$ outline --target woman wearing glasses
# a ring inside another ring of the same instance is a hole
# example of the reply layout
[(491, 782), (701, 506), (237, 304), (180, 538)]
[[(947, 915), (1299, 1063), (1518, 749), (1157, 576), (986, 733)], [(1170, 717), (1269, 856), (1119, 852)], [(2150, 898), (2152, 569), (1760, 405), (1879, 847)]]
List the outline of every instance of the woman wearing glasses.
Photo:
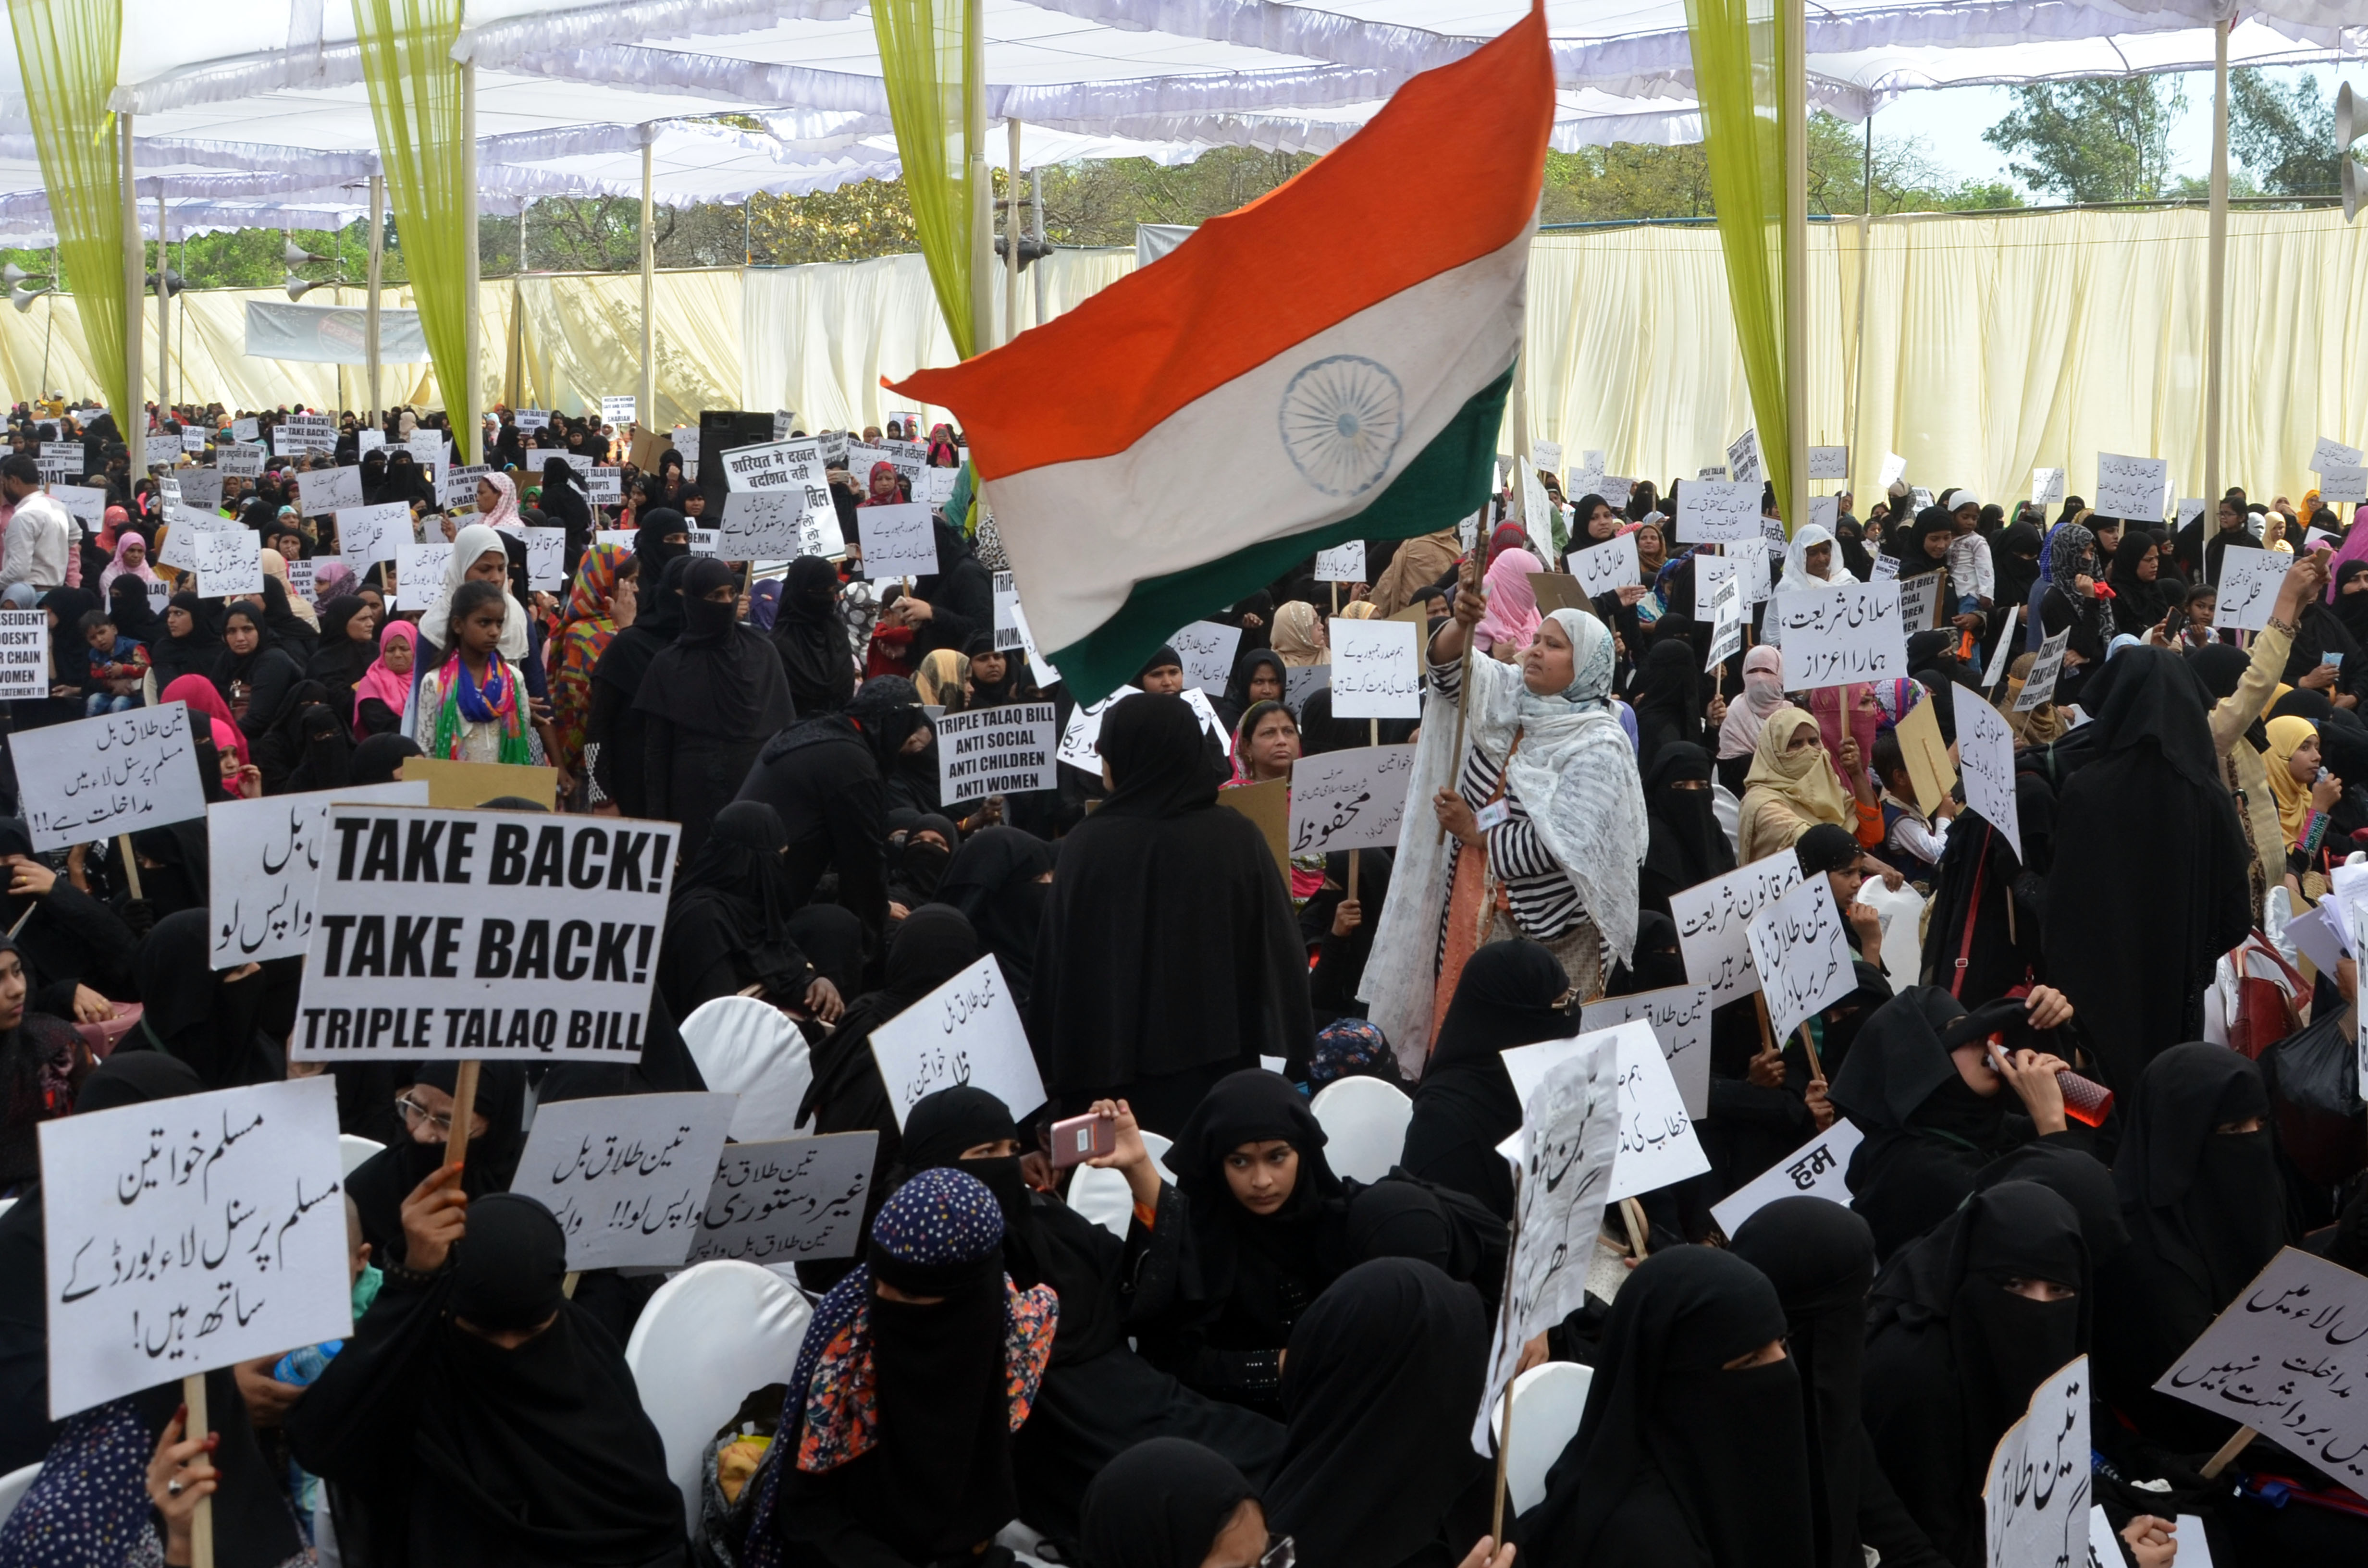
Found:
[[(404, 1251), (402, 1203), (423, 1180), (443, 1164), (453, 1119), (457, 1062), (448, 1061), (421, 1064), (415, 1081), (395, 1096), (394, 1109), (406, 1133), (351, 1172), (346, 1186), (360, 1214), (363, 1234), (379, 1260), (401, 1264)], [(519, 1064), (484, 1062), (471, 1125), (462, 1189), (471, 1198), (507, 1189), (522, 1148), (525, 1069)]]

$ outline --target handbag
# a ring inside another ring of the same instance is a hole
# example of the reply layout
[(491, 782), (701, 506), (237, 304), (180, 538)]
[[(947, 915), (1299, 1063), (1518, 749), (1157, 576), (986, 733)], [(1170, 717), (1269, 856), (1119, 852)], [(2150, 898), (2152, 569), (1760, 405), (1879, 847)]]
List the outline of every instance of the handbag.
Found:
[(92, 1022), (74, 1022), (72, 1027), (96, 1058), (105, 1059), (122, 1037), (140, 1025), (144, 1008), (143, 1003), (112, 1003), (115, 1012), (111, 1018)]
[[(2296, 1032), (2303, 1026), (2296, 997), (2309, 994), (2302, 976), (2275, 949), (2263, 933), (2256, 929), (2236, 950), (2231, 960), (2237, 978), (2237, 1001), (2227, 1026), (2228, 1046), (2257, 1061), (2267, 1048)], [(2257, 975), (2252, 960), (2262, 958), (2279, 972), (2274, 976)]]

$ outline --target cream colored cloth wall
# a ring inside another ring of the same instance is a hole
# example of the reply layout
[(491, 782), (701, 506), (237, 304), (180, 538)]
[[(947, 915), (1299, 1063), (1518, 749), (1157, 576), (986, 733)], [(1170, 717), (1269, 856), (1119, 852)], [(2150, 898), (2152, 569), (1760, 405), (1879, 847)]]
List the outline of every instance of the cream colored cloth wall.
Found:
[[(2092, 494), (2099, 451), (2169, 457), (2177, 494), (2200, 495), (2205, 214), (2185, 210), (1899, 218), (1811, 226), (1810, 440), (1850, 445), (1864, 491), (1887, 450), (1906, 456), (1911, 483), (1971, 487), (1988, 501), (2025, 495), (2032, 466), (2066, 467), (2074, 494)], [(1610, 472), (1663, 483), (1715, 462), (1750, 418), (1713, 232), (1658, 226), (1541, 235), (1531, 255), (1527, 393), (1534, 432), (1577, 452), (1602, 448)], [(808, 428), (878, 423), (902, 403), (878, 383), (951, 355), (920, 257), (905, 256), (843, 265), (660, 272), (655, 278), (658, 424), (690, 423), (701, 408), (791, 409)], [(2368, 442), (2368, 229), (2322, 211), (2235, 213), (2230, 220), (2226, 406), (2222, 483), (2295, 497), (2313, 482), (2304, 466), (2318, 435)], [(639, 278), (616, 274), (526, 277), (481, 286), (484, 398), (580, 410), (639, 387)], [(359, 403), (361, 371), (325, 367), (249, 359), (242, 354), (245, 301), (277, 291), (186, 293), (176, 300), (176, 397), (218, 398), (234, 407)], [(16, 402), (48, 387), (81, 396), (93, 387), (71, 301), (44, 295), (28, 312), (0, 311), (0, 395)], [(1134, 267), (1132, 249), (1060, 251), (1021, 274), (1019, 321), (1034, 325), (1040, 269), (1048, 316), (1064, 312)], [(433, 405), (438, 397), (427, 367), (388, 367), (386, 397)], [(152, 300), (148, 392), (155, 390)]]

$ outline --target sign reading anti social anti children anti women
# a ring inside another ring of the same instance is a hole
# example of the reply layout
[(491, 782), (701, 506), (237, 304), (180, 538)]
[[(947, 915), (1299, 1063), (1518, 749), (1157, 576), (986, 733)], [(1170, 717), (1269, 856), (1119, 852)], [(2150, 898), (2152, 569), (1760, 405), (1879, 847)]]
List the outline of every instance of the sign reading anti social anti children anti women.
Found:
[(679, 832), (675, 824), (411, 807), (340, 805), (331, 810), (291, 1057), (303, 1061), (448, 1058), (639, 1060)]

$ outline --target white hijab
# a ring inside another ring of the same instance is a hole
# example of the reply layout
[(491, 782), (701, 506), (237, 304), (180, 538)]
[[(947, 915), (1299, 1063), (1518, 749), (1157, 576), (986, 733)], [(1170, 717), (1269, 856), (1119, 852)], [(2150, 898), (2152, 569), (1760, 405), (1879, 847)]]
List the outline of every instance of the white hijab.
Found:
[[(502, 535), (490, 526), (473, 523), (461, 528), (456, 537), (438, 593), (419, 623), (420, 631), (444, 653), (451, 652), (442, 641), (448, 636), (452, 600), (471, 566), (487, 553), (507, 555)], [(529, 652), (526, 615), (504, 585), (505, 619), (499, 647), (502, 656), (514, 664), (524, 660)]]
[[(1844, 566), (1835, 535), (1822, 525), (1809, 524), (1797, 530), (1789, 543), (1782, 579), (1778, 585), (1778, 592), (1799, 591), (1856, 582), (1857, 578)], [(1830, 547), (1827, 573), (1822, 578), (1811, 574), (1806, 565), (1806, 551), (1819, 543)]]

